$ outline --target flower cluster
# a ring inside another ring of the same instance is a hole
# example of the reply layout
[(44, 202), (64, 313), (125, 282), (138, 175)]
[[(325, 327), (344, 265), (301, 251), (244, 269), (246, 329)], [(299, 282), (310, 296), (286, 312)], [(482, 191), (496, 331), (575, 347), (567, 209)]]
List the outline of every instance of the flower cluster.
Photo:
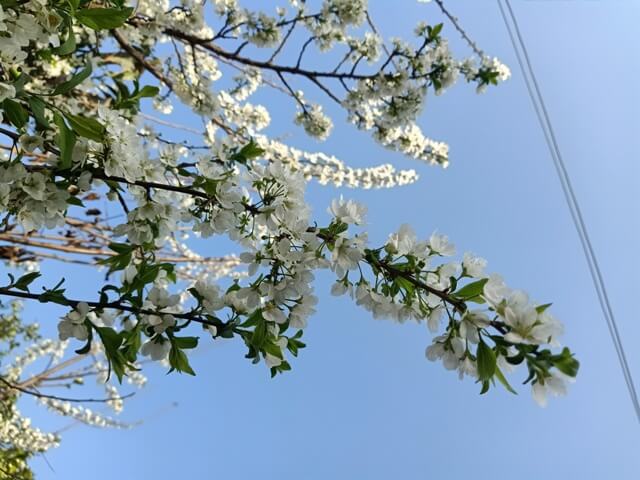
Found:
[[(0, 209), (3, 214), (1, 239), (26, 248), (2, 251), (18, 267), (22, 259), (64, 261), (101, 268), (106, 278), (93, 299), (77, 299), (63, 283), (30, 290), (40, 273), (32, 270), (0, 287), (0, 294), (59, 305), (67, 309), (57, 325), (60, 340), (77, 339), (77, 354), (96, 356), (91, 369), (106, 392), (106, 402), (117, 414), (123, 405), (111, 378), (141, 386), (140, 359), (145, 357), (178, 372), (194, 374), (188, 355), (201, 341), (236, 338), (246, 345), (248, 360), (266, 365), (273, 376), (286, 371), (305, 344), (301, 340), (318, 302), (313, 286), (316, 271), (324, 269), (334, 273), (333, 295), (348, 295), (376, 318), (424, 323), (435, 336), (426, 357), (477, 381), (485, 393), (496, 380), (512, 391), (505, 375), (521, 364), (526, 366), (536, 400), (542, 401), (547, 393), (563, 393), (565, 379), (575, 377), (579, 365), (568, 349), (554, 350), (562, 330), (545, 305), (530, 301), (525, 293), (509, 289), (498, 276), (485, 274), (486, 261), (470, 253), (449, 262), (456, 251), (445, 235), (435, 233), (423, 240), (405, 224), (380, 247), (372, 246), (364, 229), (366, 207), (341, 197), (329, 205), (330, 222), (324, 226), (315, 221), (305, 196), (306, 182), (364, 188), (387, 188), (416, 182), (418, 173), (388, 165), (354, 168), (334, 156), (295, 148), (270, 133), (273, 111), (260, 92), (270, 89), (299, 108), (294, 121), (310, 136), (324, 141), (334, 127), (324, 104), (307, 102), (297, 83), (306, 83), (342, 110), (349, 121), (384, 147), (430, 164), (448, 165), (448, 145), (428, 138), (417, 124), (428, 95), (440, 95), (461, 78), (481, 91), (508, 79), (509, 69), (492, 57), (456, 59), (442, 35), (444, 25), (417, 24), (414, 40), (383, 42), (369, 17), (365, 0), (324, 0), (318, 8), (297, 0), (271, 14), (242, 8), (237, 0), (215, 0), (213, 8), (196, 1), (141, 0), (135, 10), (116, 0), (81, 5), (65, 1), (6, 2), (0, 10), (0, 106), (4, 126), (0, 131), (9, 141), (0, 156)], [(42, 404), (56, 412), (96, 426), (123, 426), (118, 422), (60, 398), (42, 397)], [(23, 425), (33, 452), (58, 440), (32, 430), (17, 413), (3, 434), (17, 445), (16, 430)], [(4, 373), (8, 381), (19, 381), (26, 365), (45, 351), (50, 353), (61, 344), (54, 342), (29, 349)], [(235, 253), (214, 257), (197, 254), (196, 249), (235, 244)], [(330, 67), (308, 66), (312, 48), (327, 55)]]

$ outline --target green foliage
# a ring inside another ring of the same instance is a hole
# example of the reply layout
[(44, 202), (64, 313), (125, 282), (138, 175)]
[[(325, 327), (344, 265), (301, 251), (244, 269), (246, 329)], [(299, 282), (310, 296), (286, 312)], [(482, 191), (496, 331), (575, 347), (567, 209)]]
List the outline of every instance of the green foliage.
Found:
[[(14, 353), (24, 345), (32, 344), (40, 338), (37, 325), (23, 325), (20, 315), (20, 306), (16, 301), (6, 305), (0, 304), (0, 364), (5, 357)], [(34, 478), (32, 472), (27, 465), (27, 461), (33, 454), (13, 445), (0, 443), (0, 478), (30, 480)], [(12, 408), (16, 400), (16, 395), (4, 395), (4, 389), (0, 393), (0, 422), (8, 422), (13, 412)]]
[(182, 350), (196, 348), (198, 341), (198, 337), (183, 337), (181, 338), (170, 335), (171, 347), (169, 353), (169, 360), (170, 368), (169, 372), (176, 371), (182, 373), (186, 373), (195, 377), (195, 373), (189, 363), (187, 356)]
[(37, 127), (41, 130), (51, 128), (45, 114), (46, 108), (45, 102), (41, 98), (37, 96), (30, 96), (28, 99), (29, 106), (32, 114), (35, 118)]
[(7, 119), (12, 124), (17, 128), (20, 129), (24, 127), (28, 121), (29, 117), (28, 113), (23, 106), (19, 103), (13, 100), (9, 99), (5, 99), (2, 105), (3, 105), (4, 114)]
[(120, 79), (118, 77), (114, 77), (115, 88), (109, 85), (106, 86), (112, 93), (114, 96), (114, 108), (130, 110), (133, 112), (137, 112), (140, 107), (140, 100), (143, 98), (151, 98), (156, 96), (160, 91), (158, 87), (146, 85), (141, 88), (137, 79), (133, 81), (134, 87), (133, 91)]
[(485, 342), (481, 340), (478, 345), (477, 352), (477, 363), (478, 377), (480, 381), (486, 381), (491, 379), (496, 371), (496, 356), (494, 350), (488, 346)]
[(56, 136), (56, 143), (60, 151), (60, 157), (58, 167), (63, 170), (69, 169), (72, 164), (73, 149), (76, 142), (76, 136), (71, 129), (67, 126), (63, 117), (58, 113), (54, 111), (54, 122), (58, 128), (58, 133)]
[(119, 381), (122, 382), (122, 379), (128, 368), (134, 368), (124, 355), (120, 348), (123, 343), (123, 335), (108, 327), (97, 327), (93, 326), (100, 338), (104, 347), (106, 357), (109, 363), (110, 372), (113, 371), (116, 375)]
[(114, 29), (123, 25), (126, 20), (130, 17), (134, 10), (131, 6), (124, 8), (87, 8), (81, 9), (76, 12), (76, 19), (84, 25), (95, 30)]
[(13, 447), (7, 448), (0, 448), (0, 477), (9, 480), (32, 480), (35, 478), (33, 472), (27, 465), (27, 461), (32, 455), (32, 454), (21, 449)]
[(466, 285), (454, 293), (455, 296), (461, 299), (465, 300), (469, 300), (476, 299), (482, 294), (484, 286), (488, 281), (487, 277), (479, 280), (472, 282)]
[(102, 142), (105, 132), (105, 127), (98, 121), (92, 118), (79, 115), (66, 114), (65, 117), (74, 131), (81, 136), (97, 142)]
[(68, 80), (57, 86), (52, 93), (52, 95), (62, 95), (68, 93), (85, 80), (90, 77), (92, 71), (92, 67), (90, 63), (87, 63), (85, 67)]
[(21, 290), (29, 293), (29, 285), (35, 280), (42, 275), (38, 272), (30, 272), (23, 275), (17, 281), (12, 274), (8, 274), (11, 283), (5, 288), (13, 288)]

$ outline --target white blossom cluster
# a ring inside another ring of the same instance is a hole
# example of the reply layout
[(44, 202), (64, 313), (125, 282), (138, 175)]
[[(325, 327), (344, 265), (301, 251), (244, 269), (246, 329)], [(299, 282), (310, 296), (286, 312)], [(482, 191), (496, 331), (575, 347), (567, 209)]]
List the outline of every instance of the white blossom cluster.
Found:
[[(18, 345), (15, 337), (3, 337), (2, 362), (5, 366), (0, 372), (3, 383), (0, 393), (0, 399), (2, 403), (0, 427), (0, 444), (25, 452), (31, 455), (44, 452), (59, 445), (60, 441), (60, 434), (44, 432), (32, 425), (31, 419), (23, 415), (16, 406), (13, 396), (27, 398), (32, 395), (41, 404), (57, 414), (94, 427), (105, 427), (128, 428), (130, 424), (118, 421), (93, 410), (57, 397), (55, 391), (49, 388), (49, 383), (63, 383), (63, 392), (77, 391), (77, 387), (84, 384), (85, 378), (94, 376), (99, 387), (103, 388), (107, 395), (106, 404), (117, 414), (121, 412), (124, 406), (124, 401), (117, 386), (110, 382), (107, 375), (108, 367), (104, 360), (104, 353), (98, 343), (92, 346), (91, 355), (71, 357), (63, 362), (69, 342), (46, 339), (37, 340), (12, 354), (12, 344)], [(92, 313), (87, 313), (88, 307), (84, 304), (70, 313), (72, 319), (77, 315), (91, 316), (98, 326), (109, 322), (102, 322)], [(133, 371), (128, 378), (130, 384), (141, 388), (146, 382), (146, 378), (139, 372)], [(12, 335), (11, 317), (3, 314), (0, 319), (3, 335)], [(34, 332), (37, 331), (37, 324), (28, 328)], [(8, 385), (15, 385), (17, 389), (8, 389)], [(86, 332), (75, 331), (81, 336)], [(24, 391), (32, 392), (28, 396)]]
[(48, 398), (40, 398), (39, 402), (50, 410), (56, 413), (73, 419), (86, 425), (101, 428), (130, 428), (131, 425), (110, 418), (85, 407), (66, 401)]
[[(187, 353), (199, 344), (193, 328), (201, 325), (207, 339), (239, 338), (246, 344), (249, 360), (265, 363), (273, 375), (290, 370), (289, 360), (305, 346), (301, 339), (318, 302), (313, 285), (316, 270), (327, 269), (335, 273), (334, 295), (348, 294), (374, 317), (424, 323), (436, 336), (426, 356), (481, 382), (484, 392), (495, 379), (511, 390), (504, 374), (520, 363), (527, 367), (535, 398), (542, 403), (546, 393), (563, 393), (565, 379), (576, 375), (578, 366), (568, 349), (553, 354), (562, 328), (543, 306), (530, 301), (524, 292), (510, 290), (498, 276), (485, 276), (485, 260), (467, 253), (461, 261), (442, 261), (456, 252), (446, 236), (436, 233), (423, 241), (405, 224), (379, 248), (372, 247), (364, 230), (366, 207), (341, 197), (329, 205), (330, 224), (319, 226), (304, 195), (310, 178), (324, 185), (384, 189), (416, 182), (418, 173), (387, 164), (355, 169), (334, 156), (300, 150), (269, 134), (273, 111), (253, 99), (267, 87), (287, 96), (299, 109), (294, 121), (310, 136), (325, 141), (334, 126), (322, 104), (307, 102), (295, 82), (306, 82), (344, 110), (349, 121), (385, 147), (430, 164), (448, 165), (448, 145), (428, 138), (416, 123), (430, 92), (439, 96), (461, 77), (481, 90), (509, 78), (509, 70), (495, 58), (457, 60), (440, 34), (443, 25), (417, 25), (415, 44), (395, 38), (386, 49), (380, 36), (364, 27), (368, 17), (366, 0), (324, 0), (315, 11), (306, 1), (292, 0), (273, 14), (245, 9), (235, 0), (215, 0), (213, 5), (195, 1), (141, 0), (135, 11), (115, 1), (67, 8), (65, 3), (30, 0), (0, 9), (0, 76), (0, 95), (4, 134), (12, 143), (0, 155), (0, 203), (5, 231), (29, 239), (30, 234), (69, 240), (57, 250), (91, 254), (73, 230), (72, 212), (90, 212), (83, 202), (101, 199), (108, 208), (87, 229), (102, 223), (107, 227), (88, 236), (102, 244), (97, 261), (107, 280), (95, 299), (77, 299), (61, 285), (28, 290), (35, 277), (27, 275), (0, 288), (0, 293), (68, 307), (58, 324), (59, 339), (80, 341), (80, 351), (96, 357), (92, 369), (107, 395), (106, 404), (118, 413), (123, 405), (112, 377), (140, 386), (146, 381), (137, 371), (142, 356), (181, 372), (193, 374)], [(62, 399), (43, 397), (39, 401), (53, 411), (94, 426), (124, 426), (121, 422)], [(47, 354), (57, 363), (61, 344), (51, 342), (29, 347), (5, 374), (18, 382), (26, 365)], [(24, 425), (31, 452), (58, 440), (31, 430), (18, 413), (5, 434), (15, 444), (18, 425)], [(325, 69), (309, 66), (308, 51), (313, 48), (320, 52), (338, 51), (337, 66)], [(218, 241), (236, 244), (237, 254), (209, 257), (195, 252), (203, 246), (215, 249)], [(310, 36), (293, 54), (289, 49), (296, 30)], [(147, 112), (145, 99), (155, 108), (154, 116)], [(33, 49), (43, 49), (43, 55), (29, 55)]]
[(14, 405), (9, 412), (4, 412), (0, 424), (0, 444), (11, 445), (19, 449), (30, 452), (39, 453), (44, 452), (59, 445), (60, 440), (58, 436), (54, 434), (43, 432), (39, 429), (32, 426), (29, 418), (23, 417)]
[(67, 208), (67, 201), (69, 194), (59, 188), (43, 173), (37, 171), (29, 172), (21, 163), (10, 163), (0, 163), (0, 208), (4, 211), (11, 211), (25, 231), (29, 231), (42, 228), (53, 228), (64, 224), (64, 215)]

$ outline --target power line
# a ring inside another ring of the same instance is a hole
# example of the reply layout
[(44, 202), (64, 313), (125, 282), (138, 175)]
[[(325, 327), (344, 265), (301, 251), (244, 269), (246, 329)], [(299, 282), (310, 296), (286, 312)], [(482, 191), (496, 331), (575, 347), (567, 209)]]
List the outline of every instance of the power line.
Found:
[[(513, 25), (513, 31), (501, 0), (497, 0), (498, 5), (525, 81), (527, 89), (554, 163), (573, 222), (579, 236), (581, 244), (596, 291), (598, 299), (610, 333), (637, 418), (640, 423), (640, 404), (625, 352), (600, 268), (565, 164), (559, 148), (555, 133), (534, 72), (531, 61), (516, 18), (509, 0), (505, 0), (506, 6)], [(522, 51), (521, 55), (518, 45)]]

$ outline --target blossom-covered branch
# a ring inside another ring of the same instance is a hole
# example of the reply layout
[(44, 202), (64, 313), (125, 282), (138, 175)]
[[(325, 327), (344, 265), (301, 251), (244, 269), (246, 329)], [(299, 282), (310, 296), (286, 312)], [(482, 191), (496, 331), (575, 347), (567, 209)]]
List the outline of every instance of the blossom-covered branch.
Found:
[[(250, 361), (266, 364), (273, 376), (291, 369), (290, 361), (305, 345), (301, 339), (317, 302), (312, 282), (317, 271), (328, 270), (336, 277), (331, 293), (350, 297), (377, 318), (424, 323), (435, 336), (425, 356), (478, 382), (483, 394), (496, 382), (513, 392), (506, 375), (521, 364), (538, 402), (544, 402), (546, 393), (562, 393), (579, 368), (569, 348), (558, 349), (561, 325), (550, 313), (548, 304), (531, 301), (523, 291), (509, 289), (499, 276), (484, 273), (486, 261), (468, 253), (455, 261), (453, 245), (440, 233), (420, 240), (409, 226), (403, 226), (380, 245), (370, 244), (364, 227), (365, 207), (341, 197), (328, 206), (328, 222), (317, 220), (304, 196), (307, 182), (356, 188), (389, 188), (416, 182), (418, 173), (386, 164), (357, 168), (331, 155), (299, 149), (267, 133), (272, 112), (254, 100), (263, 88), (292, 110), (292, 123), (317, 140), (326, 140), (334, 129), (324, 104), (309, 101), (317, 96), (332, 104), (356, 128), (367, 132), (384, 147), (429, 164), (446, 166), (450, 158), (447, 144), (426, 137), (417, 123), (428, 95), (441, 95), (460, 78), (482, 91), (509, 78), (508, 68), (472, 44), (470, 58), (456, 59), (444, 38), (445, 24), (417, 24), (412, 40), (381, 39), (363, 0), (324, 0), (315, 3), (292, 0), (270, 13), (246, 9), (236, 0), (193, 1), (141, 0), (134, 9), (123, 0), (0, 1), (0, 137), (0, 257), (13, 270), (0, 290), (0, 297), (55, 304), (63, 311), (57, 327), (62, 343), (75, 338), (77, 355), (100, 354), (100, 380), (137, 378), (143, 356), (175, 370), (194, 375), (188, 353), (204, 341), (237, 338), (245, 344)], [(62, 278), (50, 283), (45, 267), (53, 261), (67, 261), (75, 268), (100, 268), (106, 275), (94, 298), (80, 299), (69, 293)], [(86, 409), (43, 396), (49, 408), (75, 418), (93, 419)], [(197, 252), (211, 237), (224, 237), (234, 252)], [(31, 451), (42, 451), (57, 440), (32, 432)], [(20, 367), (0, 377), (30, 392), (35, 385), (23, 386)], [(21, 439), (15, 432), (21, 418), (16, 412), (8, 438)], [(445, 11), (456, 30), (459, 22)], [(176, 107), (179, 120), (168, 117)], [(118, 424), (101, 418), (101, 425)]]

